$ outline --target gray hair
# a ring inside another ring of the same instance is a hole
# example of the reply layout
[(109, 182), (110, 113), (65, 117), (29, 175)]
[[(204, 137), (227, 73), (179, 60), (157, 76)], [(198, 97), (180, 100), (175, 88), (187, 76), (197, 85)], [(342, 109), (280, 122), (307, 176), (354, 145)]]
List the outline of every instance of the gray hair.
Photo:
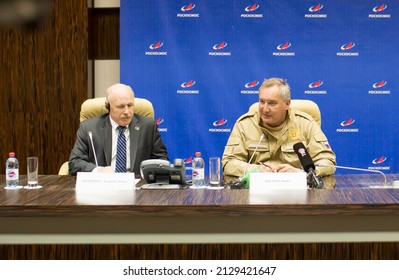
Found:
[(268, 78), (270, 79), (265, 79), (259, 89), (259, 93), (263, 88), (269, 88), (275, 86), (276, 86), (279, 88), (279, 92), (282, 100), (285, 101), (289, 100), (291, 98), (290, 95), (290, 87), (287, 81), (283, 79), (279, 78)]

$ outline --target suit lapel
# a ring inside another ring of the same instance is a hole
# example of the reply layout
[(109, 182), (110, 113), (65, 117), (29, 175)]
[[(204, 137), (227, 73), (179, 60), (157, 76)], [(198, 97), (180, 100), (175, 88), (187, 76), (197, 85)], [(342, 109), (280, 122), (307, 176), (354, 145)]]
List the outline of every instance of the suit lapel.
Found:
[(108, 116), (107, 118), (105, 118), (103, 123), (100, 128), (102, 130), (101, 132), (101, 136), (102, 134), (104, 138), (103, 145), (103, 149), (106, 162), (106, 166), (111, 166), (112, 152), (112, 127)]
[(130, 171), (134, 172), (134, 169), (136, 158), (138, 147), (139, 139), (140, 137), (141, 125), (138, 121), (136, 117), (134, 117), (133, 120), (129, 126), (130, 134)]

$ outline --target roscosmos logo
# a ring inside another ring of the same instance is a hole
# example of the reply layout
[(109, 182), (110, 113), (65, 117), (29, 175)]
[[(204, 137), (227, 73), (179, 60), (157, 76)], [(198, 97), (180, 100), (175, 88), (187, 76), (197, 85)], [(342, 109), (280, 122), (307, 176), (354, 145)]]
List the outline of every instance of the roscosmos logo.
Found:
[(318, 89), (323, 85), (324, 82), (322, 80), (318, 80), (314, 82), (313, 82), (308, 85), (308, 88), (311, 90), (305, 90), (305, 94), (323, 95), (327, 94), (327, 92), (326, 90), (322, 90)]
[(387, 83), (387, 82), (383, 80), (377, 83), (374, 83), (373, 85), (373, 89), (374, 87), (375, 89), (384, 87)]
[(259, 5), (258, 4), (254, 4), (251, 6), (247, 6), (245, 9), (246, 12), (252, 12), (258, 9), (259, 7)]
[(351, 42), (350, 43), (343, 45), (342, 45), (340, 49), (344, 51), (351, 49), (355, 46), (355, 43)]
[(372, 161), (373, 164), (380, 164), (386, 161), (388, 159), (384, 156), (380, 156), (382, 157), (376, 158), (373, 160)]
[(378, 13), (384, 11), (387, 7), (387, 5), (386, 4), (382, 4), (382, 5), (374, 7), (372, 10), (374, 11), (372, 12)]
[(390, 170), (390, 166), (381, 164), (387, 161), (387, 157), (385, 156), (380, 156), (380, 157), (373, 159), (372, 162), (373, 165), (368, 167), (368, 169), (373, 170), (386, 170), (386, 171)]
[(161, 48), (163, 46), (163, 42), (159, 41), (155, 43), (154, 43), (149, 46), (150, 49), (153, 50)]
[(227, 132), (231, 132), (231, 129), (229, 128), (222, 128), (222, 126), (223, 126), (227, 123), (227, 119), (223, 118), (219, 120), (217, 120), (212, 123), (213, 127), (208, 130), (209, 132), (214, 133)]
[(227, 42), (223, 41), (223, 42), (213, 45), (212, 49), (215, 50), (208, 53), (210, 54), (208, 55), (213, 56), (231, 56), (231, 52), (221, 51), (222, 50), (226, 48), (228, 44)]
[(340, 125), (344, 127), (352, 125), (354, 122), (355, 124), (355, 120), (352, 118), (349, 119), (342, 122), (341, 123)]
[(193, 10), (195, 8), (195, 4), (191, 3), (187, 5), (186, 5), (181, 8), (181, 11), (185, 12)]
[(355, 123), (355, 119), (351, 118), (350, 119), (342, 121), (340, 124), (341, 127), (343, 127), (343, 128), (339, 128), (335, 131), (342, 133), (355, 133), (359, 132), (359, 129), (357, 128), (347, 128)]
[(241, 16), (243, 18), (263, 18), (263, 14), (256, 11), (259, 9), (260, 5), (255, 3), (251, 5), (245, 7), (244, 10), (247, 13), (242, 13)]
[(258, 91), (256, 87), (259, 85), (259, 81), (257, 80), (253, 80), (248, 82), (244, 85), (245, 89), (241, 90), (241, 94), (258, 94)]
[(381, 4), (380, 6), (376, 6), (372, 8), (372, 13), (369, 14), (369, 18), (374, 19), (389, 19), (391, 18), (391, 14), (385, 12), (383, 13), (388, 7), (386, 4)]
[(184, 166), (185, 164), (187, 170), (192, 170), (192, 164), (193, 158), (191, 155), (190, 157), (183, 159), (184, 163)]
[(305, 18), (318, 19), (323, 19), (327, 18), (327, 14), (325, 13), (320, 13), (324, 6), (323, 5), (319, 3), (319, 4), (312, 6), (307, 10), (311, 13), (306, 13), (305, 16)]
[(213, 46), (213, 50), (219, 50), (224, 49), (227, 45), (227, 43), (226, 42), (222, 42)]
[(193, 11), (196, 6), (194, 3), (190, 3), (190, 4), (185, 5), (180, 8), (180, 11), (183, 13), (179, 13), (178, 12), (177, 17), (186, 18), (198, 18), (199, 16), (199, 14), (197, 13), (193, 13)]
[(323, 7), (323, 6), (322, 4), (318, 4), (309, 8), (309, 11), (313, 13), (316, 12), (320, 11)]
[(348, 43), (340, 46), (342, 47), (340, 47), (341, 52), (337, 52), (337, 56), (359, 56), (359, 52), (350, 52), (348, 51), (352, 49), (357, 45), (352, 41)]
[(390, 90), (385, 88), (387, 84), (387, 82), (386, 80), (382, 80), (378, 82), (376, 82), (373, 84), (372, 85), (373, 90), (369, 90), (368, 94), (379, 95), (384, 95), (391, 94), (391, 92)]
[(164, 121), (164, 119), (160, 118), (156, 119), (157, 126), (158, 125), (159, 125), (163, 123)]
[(166, 51), (162, 51), (158, 50), (161, 49), (163, 47), (164, 43), (160, 41), (158, 41), (158, 42), (150, 44), (149, 47), (150, 51), (145, 52), (145, 55), (167, 55), (167, 53)]
[(220, 120), (216, 120), (218, 121), (213, 122), (213, 126), (217, 127), (225, 124), (226, 122), (227, 124), (227, 119), (223, 118)]
[(182, 83), (181, 86), (183, 88), (188, 88), (193, 86), (196, 82), (192, 80), (190, 80), (190, 81)]
[(177, 92), (179, 94), (198, 94), (200, 93), (198, 89), (192, 89), (192, 88), (196, 83), (196, 81), (194, 80), (188, 80), (190, 81), (183, 82), (179, 87), (183, 89), (178, 89)]
[(310, 84), (309, 85), (308, 87), (312, 89), (320, 87), (323, 83), (323, 81), (319, 80)]
[(252, 88), (256, 87), (259, 83), (259, 81), (255, 80), (251, 81), (253, 82), (249, 82), (245, 84), (245, 88)]
[(290, 52), (286, 51), (291, 47), (292, 44), (288, 41), (282, 44), (280, 44), (275, 48), (279, 51), (277, 52), (273, 52), (273, 56), (295, 56), (295, 52)]
[(166, 127), (159, 127), (160, 125), (164, 123), (164, 119), (159, 117), (159, 118), (156, 119), (156, 123), (158, 127), (158, 131), (161, 132), (167, 132), (168, 130), (168, 128)]
[(291, 45), (291, 44), (290, 42), (286, 42), (283, 44), (281, 44), (276, 47), (277, 50), (284, 50), (288, 49)]

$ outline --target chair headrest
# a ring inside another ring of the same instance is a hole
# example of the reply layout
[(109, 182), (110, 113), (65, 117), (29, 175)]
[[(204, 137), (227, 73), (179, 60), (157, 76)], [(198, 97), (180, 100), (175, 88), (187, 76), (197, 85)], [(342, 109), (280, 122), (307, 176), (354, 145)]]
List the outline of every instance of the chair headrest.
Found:
[[(321, 125), (321, 114), (320, 110), (318, 106), (315, 102), (311, 100), (297, 99), (291, 99), (291, 101), (290, 108), (304, 112), (308, 114), (320, 125)], [(252, 104), (249, 109), (249, 112), (253, 112), (258, 110), (258, 102)]]
[[(80, 116), (80, 120), (81, 122), (88, 119), (101, 115), (109, 111), (105, 108), (105, 104), (106, 98), (104, 97), (99, 97), (97, 98), (88, 99), (82, 103), (81, 107)], [(154, 118), (154, 109), (152, 104), (149, 100), (142, 98), (134, 97), (134, 112), (149, 117)]]

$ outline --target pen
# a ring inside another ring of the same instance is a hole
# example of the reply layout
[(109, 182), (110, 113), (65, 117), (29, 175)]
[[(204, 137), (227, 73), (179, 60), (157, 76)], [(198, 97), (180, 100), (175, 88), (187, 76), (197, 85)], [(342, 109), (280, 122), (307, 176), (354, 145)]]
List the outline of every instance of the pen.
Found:
[(260, 162), (260, 164), (268, 168), (273, 172), (276, 172), (276, 170), (275, 170), (270, 166), (262, 162)]

